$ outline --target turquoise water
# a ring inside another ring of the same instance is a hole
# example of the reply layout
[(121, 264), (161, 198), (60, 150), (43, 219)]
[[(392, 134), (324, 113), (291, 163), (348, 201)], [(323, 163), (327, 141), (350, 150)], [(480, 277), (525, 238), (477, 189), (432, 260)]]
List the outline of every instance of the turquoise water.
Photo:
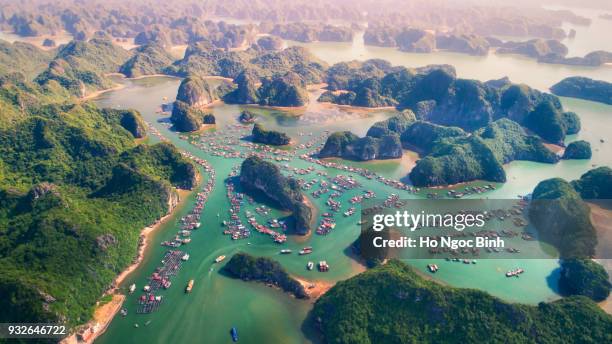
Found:
[[(349, 277), (362, 269), (347, 254), (346, 249), (359, 234), (358, 217), (336, 216), (337, 227), (327, 236), (313, 235), (307, 238), (291, 238), (282, 246), (277, 245), (267, 236), (254, 232), (249, 239), (233, 241), (223, 234), (220, 222), (228, 210), (224, 179), (242, 160), (212, 156), (167, 129), (167, 124), (157, 122), (165, 117), (155, 112), (161, 102), (174, 99), (180, 80), (172, 78), (157, 77), (133, 81), (125, 79), (126, 88), (103, 94), (97, 102), (105, 107), (137, 108), (149, 122), (177, 146), (209, 161), (216, 171), (215, 187), (203, 213), (203, 227), (192, 235), (192, 242), (184, 248), (192, 256), (174, 279), (172, 288), (163, 292), (165, 300), (159, 311), (146, 315), (135, 314), (137, 293), (128, 296), (125, 306), (130, 313), (125, 317), (117, 316), (98, 341), (102, 343), (112, 343), (122, 340), (142, 342), (230, 342), (229, 330), (233, 325), (238, 328), (241, 342), (254, 343), (268, 342), (301, 343), (313, 341), (302, 328), (302, 323), (311, 306), (311, 302), (298, 300), (276, 290), (256, 283), (248, 283), (228, 278), (218, 272), (220, 267), (213, 263), (214, 258), (222, 254), (229, 257), (239, 251), (275, 258), (293, 275), (309, 280), (338, 281)], [(555, 288), (559, 263), (555, 260), (480, 260), (477, 266), (440, 261), (441, 270), (434, 277), (453, 286), (483, 289), (506, 300), (533, 304), (558, 297)], [(580, 114), (583, 126), (583, 132), (567, 140), (585, 139), (593, 143), (594, 155), (591, 161), (563, 161), (555, 165), (515, 161), (507, 166), (509, 182), (486, 194), (490, 198), (516, 198), (516, 194), (527, 194), (541, 180), (555, 176), (572, 179), (578, 177), (594, 165), (612, 165), (612, 148), (608, 142), (600, 143), (599, 138), (609, 137), (606, 131), (610, 128), (612, 107), (586, 101), (562, 99), (565, 107)], [(304, 110), (290, 113), (254, 107), (250, 109), (258, 113), (263, 123), (271, 129), (280, 128), (301, 143), (322, 134), (327, 130), (351, 130), (362, 136), (371, 124), (390, 115), (390, 111), (366, 111), (343, 109), (312, 103)], [(124, 287), (135, 282), (140, 290), (166, 250), (155, 243), (172, 238), (178, 228), (177, 219), (190, 209), (191, 199), (186, 208), (155, 234), (152, 247), (142, 265), (125, 281)], [(368, 167), (387, 177), (398, 178), (409, 172), (409, 164), (399, 161), (354, 163)], [(218, 122), (216, 129), (223, 133), (226, 124), (235, 124), (242, 106), (219, 105), (212, 108)], [(398, 191), (375, 181), (356, 176), (363, 186), (345, 193), (340, 199), (344, 201), (366, 189), (373, 190), (381, 197)], [(314, 246), (315, 252), (310, 256), (279, 255), (280, 247), (299, 250), (303, 246)], [(332, 268), (328, 273), (305, 270), (306, 261), (327, 260)], [(526, 273), (518, 279), (506, 279), (502, 273), (517, 266), (525, 267)], [(312, 164), (292, 156), (288, 163), (291, 167), (306, 168)], [(331, 175), (348, 173), (316, 165), (315, 171), (326, 171)], [(193, 292), (187, 295), (183, 290), (189, 279), (196, 280)], [(422, 261), (407, 261), (425, 273), (426, 263)], [(320, 209), (324, 209), (325, 196), (311, 201)], [(320, 177), (311, 173), (300, 177), (309, 180)], [(403, 198), (424, 196), (401, 192)], [(236, 149), (244, 152), (248, 149), (237, 145)]]

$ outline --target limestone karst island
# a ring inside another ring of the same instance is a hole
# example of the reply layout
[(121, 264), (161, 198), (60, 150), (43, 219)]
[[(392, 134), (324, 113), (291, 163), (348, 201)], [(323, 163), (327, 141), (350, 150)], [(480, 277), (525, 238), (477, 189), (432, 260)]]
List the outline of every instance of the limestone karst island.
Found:
[(0, 0), (0, 343), (124, 344), (279, 343), (286, 344), (513, 343), (612, 343), (612, 1), (602, 0), (172, 0)]

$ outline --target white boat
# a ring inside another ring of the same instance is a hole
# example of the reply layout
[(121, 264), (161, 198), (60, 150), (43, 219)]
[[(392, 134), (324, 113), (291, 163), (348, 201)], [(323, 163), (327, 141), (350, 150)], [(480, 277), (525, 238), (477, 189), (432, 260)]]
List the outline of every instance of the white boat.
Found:
[(307, 264), (307, 269), (309, 270), (313, 270), (314, 266), (314, 263), (311, 261), (310, 260)]
[(218, 263), (224, 260), (227, 257), (224, 255), (220, 255), (222, 256), (218, 256), (215, 260), (215, 263)]
[(135, 284), (131, 284), (129, 288), (129, 292), (130, 294), (134, 293), (135, 289), (136, 291), (136, 286)]
[(189, 260), (190, 256), (190, 255), (186, 253), (187, 254), (183, 255), (181, 259), (184, 261), (185, 261)]

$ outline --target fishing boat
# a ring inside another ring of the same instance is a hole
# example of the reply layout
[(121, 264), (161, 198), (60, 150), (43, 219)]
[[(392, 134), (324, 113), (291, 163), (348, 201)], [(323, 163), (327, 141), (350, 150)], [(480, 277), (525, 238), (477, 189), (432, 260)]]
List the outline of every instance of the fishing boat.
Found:
[(516, 268), (516, 269), (506, 272), (505, 276), (508, 277), (520, 277), (518, 276), (524, 272), (525, 271), (521, 268)]
[(283, 249), (279, 252), (282, 254), (291, 254), (292, 252), (292, 250), (290, 249)]
[(215, 263), (218, 263), (223, 261), (226, 257), (225, 255), (221, 255), (219, 256), (215, 259)]
[(304, 255), (312, 253), (312, 247), (304, 247), (303, 249), (299, 251), (300, 256), (301, 255)]
[(192, 290), (194, 284), (194, 280), (192, 279), (188, 282), (188, 286), (187, 284), (185, 291), (186, 293), (190, 293)]
[(131, 284), (129, 288), (129, 292), (130, 294), (134, 293), (135, 289), (136, 291), (136, 286), (135, 284)]
[(307, 264), (307, 269), (309, 270), (313, 270), (314, 266), (314, 263), (311, 261), (310, 260)]
[(233, 342), (237, 342), (238, 340), (238, 336), (237, 329), (234, 327), (232, 327), (230, 331), (230, 332)]
[(325, 261), (321, 261), (318, 263), (318, 267), (319, 271), (323, 272), (327, 272), (329, 270), (329, 266), (327, 262)]

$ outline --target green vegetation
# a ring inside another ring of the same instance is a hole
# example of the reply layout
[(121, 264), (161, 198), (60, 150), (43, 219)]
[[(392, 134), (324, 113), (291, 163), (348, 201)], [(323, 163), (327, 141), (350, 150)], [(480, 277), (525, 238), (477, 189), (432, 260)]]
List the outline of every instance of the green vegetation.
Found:
[(131, 53), (114, 44), (109, 40), (96, 38), (87, 42), (79, 41), (73, 41), (62, 47), (55, 58), (49, 65), (48, 69), (38, 76), (36, 80), (39, 84), (44, 85), (48, 84), (51, 80), (57, 81), (61, 86), (65, 88), (72, 94), (79, 97), (83, 97), (94, 91), (110, 88), (113, 84), (106, 74), (119, 72), (120, 68), (125, 62), (130, 57)]
[(259, 81), (254, 71), (245, 68), (234, 80), (237, 85), (236, 89), (225, 95), (223, 99), (226, 103), (235, 104), (255, 104), (259, 103), (259, 92), (257, 84)]
[(312, 209), (307, 205), (298, 183), (295, 179), (286, 177), (281, 174), (280, 170), (275, 164), (265, 161), (260, 158), (255, 156), (251, 156), (244, 160), (241, 167), (240, 180), (240, 184), (245, 192), (255, 196), (259, 195), (265, 197), (279, 207), (284, 210), (292, 211), (292, 216), (294, 231), (300, 235), (304, 235), (309, 232), (312, 218)]
[(262, 84), (259, 90), (259, 104), (266, 106), (297, 107), (305, 105), (308, 101), (308, 94), (304, 80), (297, 74), (290, 72), (280, 77), (276, 77), (272, 79), (263, 79)]
[(119, 72), (130, 78), (163, 73), (164, 69), (168, 66), (173, 63), (174, 59), (164, 48), (160, 43), (150, 43), (136, 48), (133, 56), (126, 61), (120, 68)]
[(558, 157), (544, 146), (543, 142), (536, 136), (527, 135), (523, 128), (517, 123), (506, 118), (502, 118), (475, 132), (469, 137), (459, 128), (442, 127), (427, 123), (417, 121), (402, 134), (402, 143), (409, 147), (416, 147), (427, 154), (423, 159), (419, 160), (409, 175), (412, 182), (419, 186), (445, 185), (480, 179), (498, 182), (506, 182), (506, 176), (502, 165), (515, 160), (524, 160), (548, 163), (554, 163), (558, 161)]
[(460, 128), (456, 127), (448, 127), (422, 121), (416, 121), (405, 129), (401, 134), (400, 138), (403, 147), (407, 149), (412, 149), (424, 154), (428, 154), (439, 141), (449, 138), (467, 136), (467, 133)]
[(406, 129), (410, 124), (416, 120), (414, 113), (410, 110), (405, 110), (400, 113), (386, 120), (375, 123), (368, 131), (366, 135), (369, 136), (379, 138), (385, 135), (392, 134), (401, 135)]
[[(170, 144), (160, 144), (152, 146), (136, 145), (135, 137), (143, 135), (140, 115), (135, 111), (101, 110), (91, 103), (72, 104), (60, 94), (49, 94), (49, 90), (30, 83), (20, 85), (2, 84), (3, 112), (20, 115), (3, 120), (0, 129), (0, 272), (0, 320), (6, 322), (65, 322), (70, 327), (88, 320), (96, 302), (118, 273), (132, 262), (137, 250), (140, 230), (166, 214), (178, 197), (171, 187), (192, 188), (195, 182), (195, 167)], [(32, 98), (21, 98), (28, 93)]]
[(346, 27), (327, 25), (320, 23), (314, 23), (292, 22), (293, 23), (280, 24), (276, 24), (270, 33), (278, 36), (284, 39), (305, 42), (321, 41), (342, 42), (348, 42), (352, 41), (353, 36), (351, 28)]
[(394, 134), (389, 134), (379, 137), (368, 136), (361, 138), (348, 131), (332, 133), (328, 138), (324, 146), (317, 155), (322, 158), (331, 157), (341, 157), (346, 159), (362, 161), (381, 159), (389, 159), (400, 158), (403, 154), (401, 142), (398, 135)]
[(282, 265), (270, 258), (266, 257), (255, 257), (241, 252), (234, 255), (224, 267), (223, 271), (229, 273), (232, 277), (241, 279), (244, 281), (255, 281), (273, 285), (283, 290), (292, 294), (297, 298), (302, 299), (308, 298), (303, 286), (289, 275)]
[(414, 111), (416, 119), (447, 126), (454, 126), (471, 131), (487, 126), (496, 119), (508, 118), (532, 130), (546, 140), (555, 143), (562, 144), (566, 134), (577, 133), (580, 129), (579, 119), (575, 114), (563, 111), (560, 101), (553, 95), (542, 93), (525, 85), (515, 85), (506, 80), (486, 82), (457, 78), (454, 69), (450, 66), (429, 66), (417, 69), (390, 66), (388, 62), (370, 60), (362, 64), (354, 62), (337, 64), (329, 68), (327, 75), (328, 89), (318, 100), (339, 104), (370, 107), (395, 106), (401, 109), (410, 109)]
[(583, 199), (612, 199), (612, 169), (606, 166), (602, 166), (591, 170), (582, 175), (580, 179), (572, 181), (571, 184), (578, 193), (580, 194)]
[(187, 104), (191, 107), (202, 107), (210, 104), (217, 100), (221, 99), (225, 94), (229, 88), (229, 84), (224, 82), (218, 86), (213, 85), (209, 80), (195, 76), (191, 76), (182, 80), (177, 93), (176, 100)]
[(589, 259), (571, 259), (565, 260), (561, 263), (561, 273), (559, 281), (559, 285), (561, 292), (567, 295), (582, 295), (590, 298), (597, 302), (604, 301), (610, 293), (612, 286), (609, 280), (609, 276), (604, 267), (597, 263)]
[(216, 48), (210, 42), (202, 41), (189, 46), (185, 53), (185, 57), (166, 69), (166, 73), (179, 76), (189, 76), (193, 75), (206, 76), (212, 75), (235, 78), (245, 70), (251, 70), (258, 78), (265, 77), (270, 78), (284, 75), (289, 72), (297, 73), (307, 83), (318, 83), (322, 82), (326, 67), (325, 63), (315, 57), (303, 47), (292, 47), (279, 51), (268, 51), (252, 48), (242, 51), (227, 51)]
[(589, 299), (577, 296), (566, 298), (550, 303), (541, 303), (536, 306), (507, 303), (482, 291), (444, 286), (420, 277), (411, 267), (399, 261), (393, 260), (386, 264), (367, 271), (349, 279), (338, 283), (317, 301), (310, 317), (318, 323), (327, 343), (460, 343), (564, 343), (607, 342), (611, 341), (612, 318)]
[(582, 140), (578, 140), (580, 141), (575, 141), (570, 143), (566, 148), (562, 158), (565, 159), (591, 159), (592, 155), (591, 147), (589, 142)]
[(551, 102), (542, 102), (526, 117), (526, 127), (548, 141), (556, 144), (563, 145), (563, 141), (566, 133), (564, 118)]
[(418, 160), (416, 165), (409, 174), (410, 180), (417, 186), (424, 186), (447, 185), (480, 179), (489, 181), (500, 182), (506, 182), (506, 176), (502, 164), (497, 158), (493, 151), (484, 140), (476, 136), (470, 136), (452, 140), (438, 142), (434, 147), (431, 153), (421, 160)]
[(136, 138), (142, 138), (146, 136), (146, 126), (139, 112), (131, 109), (129, 110), (102, 109), (102, 110), (109, 119), (110, 120), (114, 120), (133, 135)]
[(195, 131), (199, 130), (204, 123), (204, 117), (208, 115), (200, 110), (194, 107), (189, 106), (188, 104), (182, 101), (178, 100), (174, 102), (172, 112), (170, 119), (173, 124), (174, 129), (180, 132), (188, 132)]
[(607, 104), (612, 105), (612, 83), (591, 79), (584, 77), (568, 77), (551, 87), (551, 91), (558, 96), (572, 97), (601, 102)]
[(18, 72), (23, 74), (28, 80), (32, 79), (46, 68), (53, 57), (54, 53), (53, 51), (44, 51), (30, 44), (21, 42), (9, 43), (0, 39), (0, 76), (2, 76)]
[(273, 145), (286, 145), (290, 143), (290, 137), (284, 133), (270, 130), (266, 130), (263, 126), (259, 124), (255, 124), (252, 131), (252, 137), (254, 142)]
[(540, 182), (533, 191), (532, 201), (529, 207), (529, 218), (538, 231), (540, 239), (553, 245), (558, 249), (562, 259), (577, 258), (589, 258), (595, 255), (595, 248), (598, 242), (596, 231), (591, 222), (589, 207), (567, 181), (559, 178), (554, 178)]
[(249, 123), (253, 123), (255, 120), (256, 115), (252, 112), (247, 110), (243, 110), (240, 115), (239, 117), (239, 121), (242, 123), (248, 124)]

